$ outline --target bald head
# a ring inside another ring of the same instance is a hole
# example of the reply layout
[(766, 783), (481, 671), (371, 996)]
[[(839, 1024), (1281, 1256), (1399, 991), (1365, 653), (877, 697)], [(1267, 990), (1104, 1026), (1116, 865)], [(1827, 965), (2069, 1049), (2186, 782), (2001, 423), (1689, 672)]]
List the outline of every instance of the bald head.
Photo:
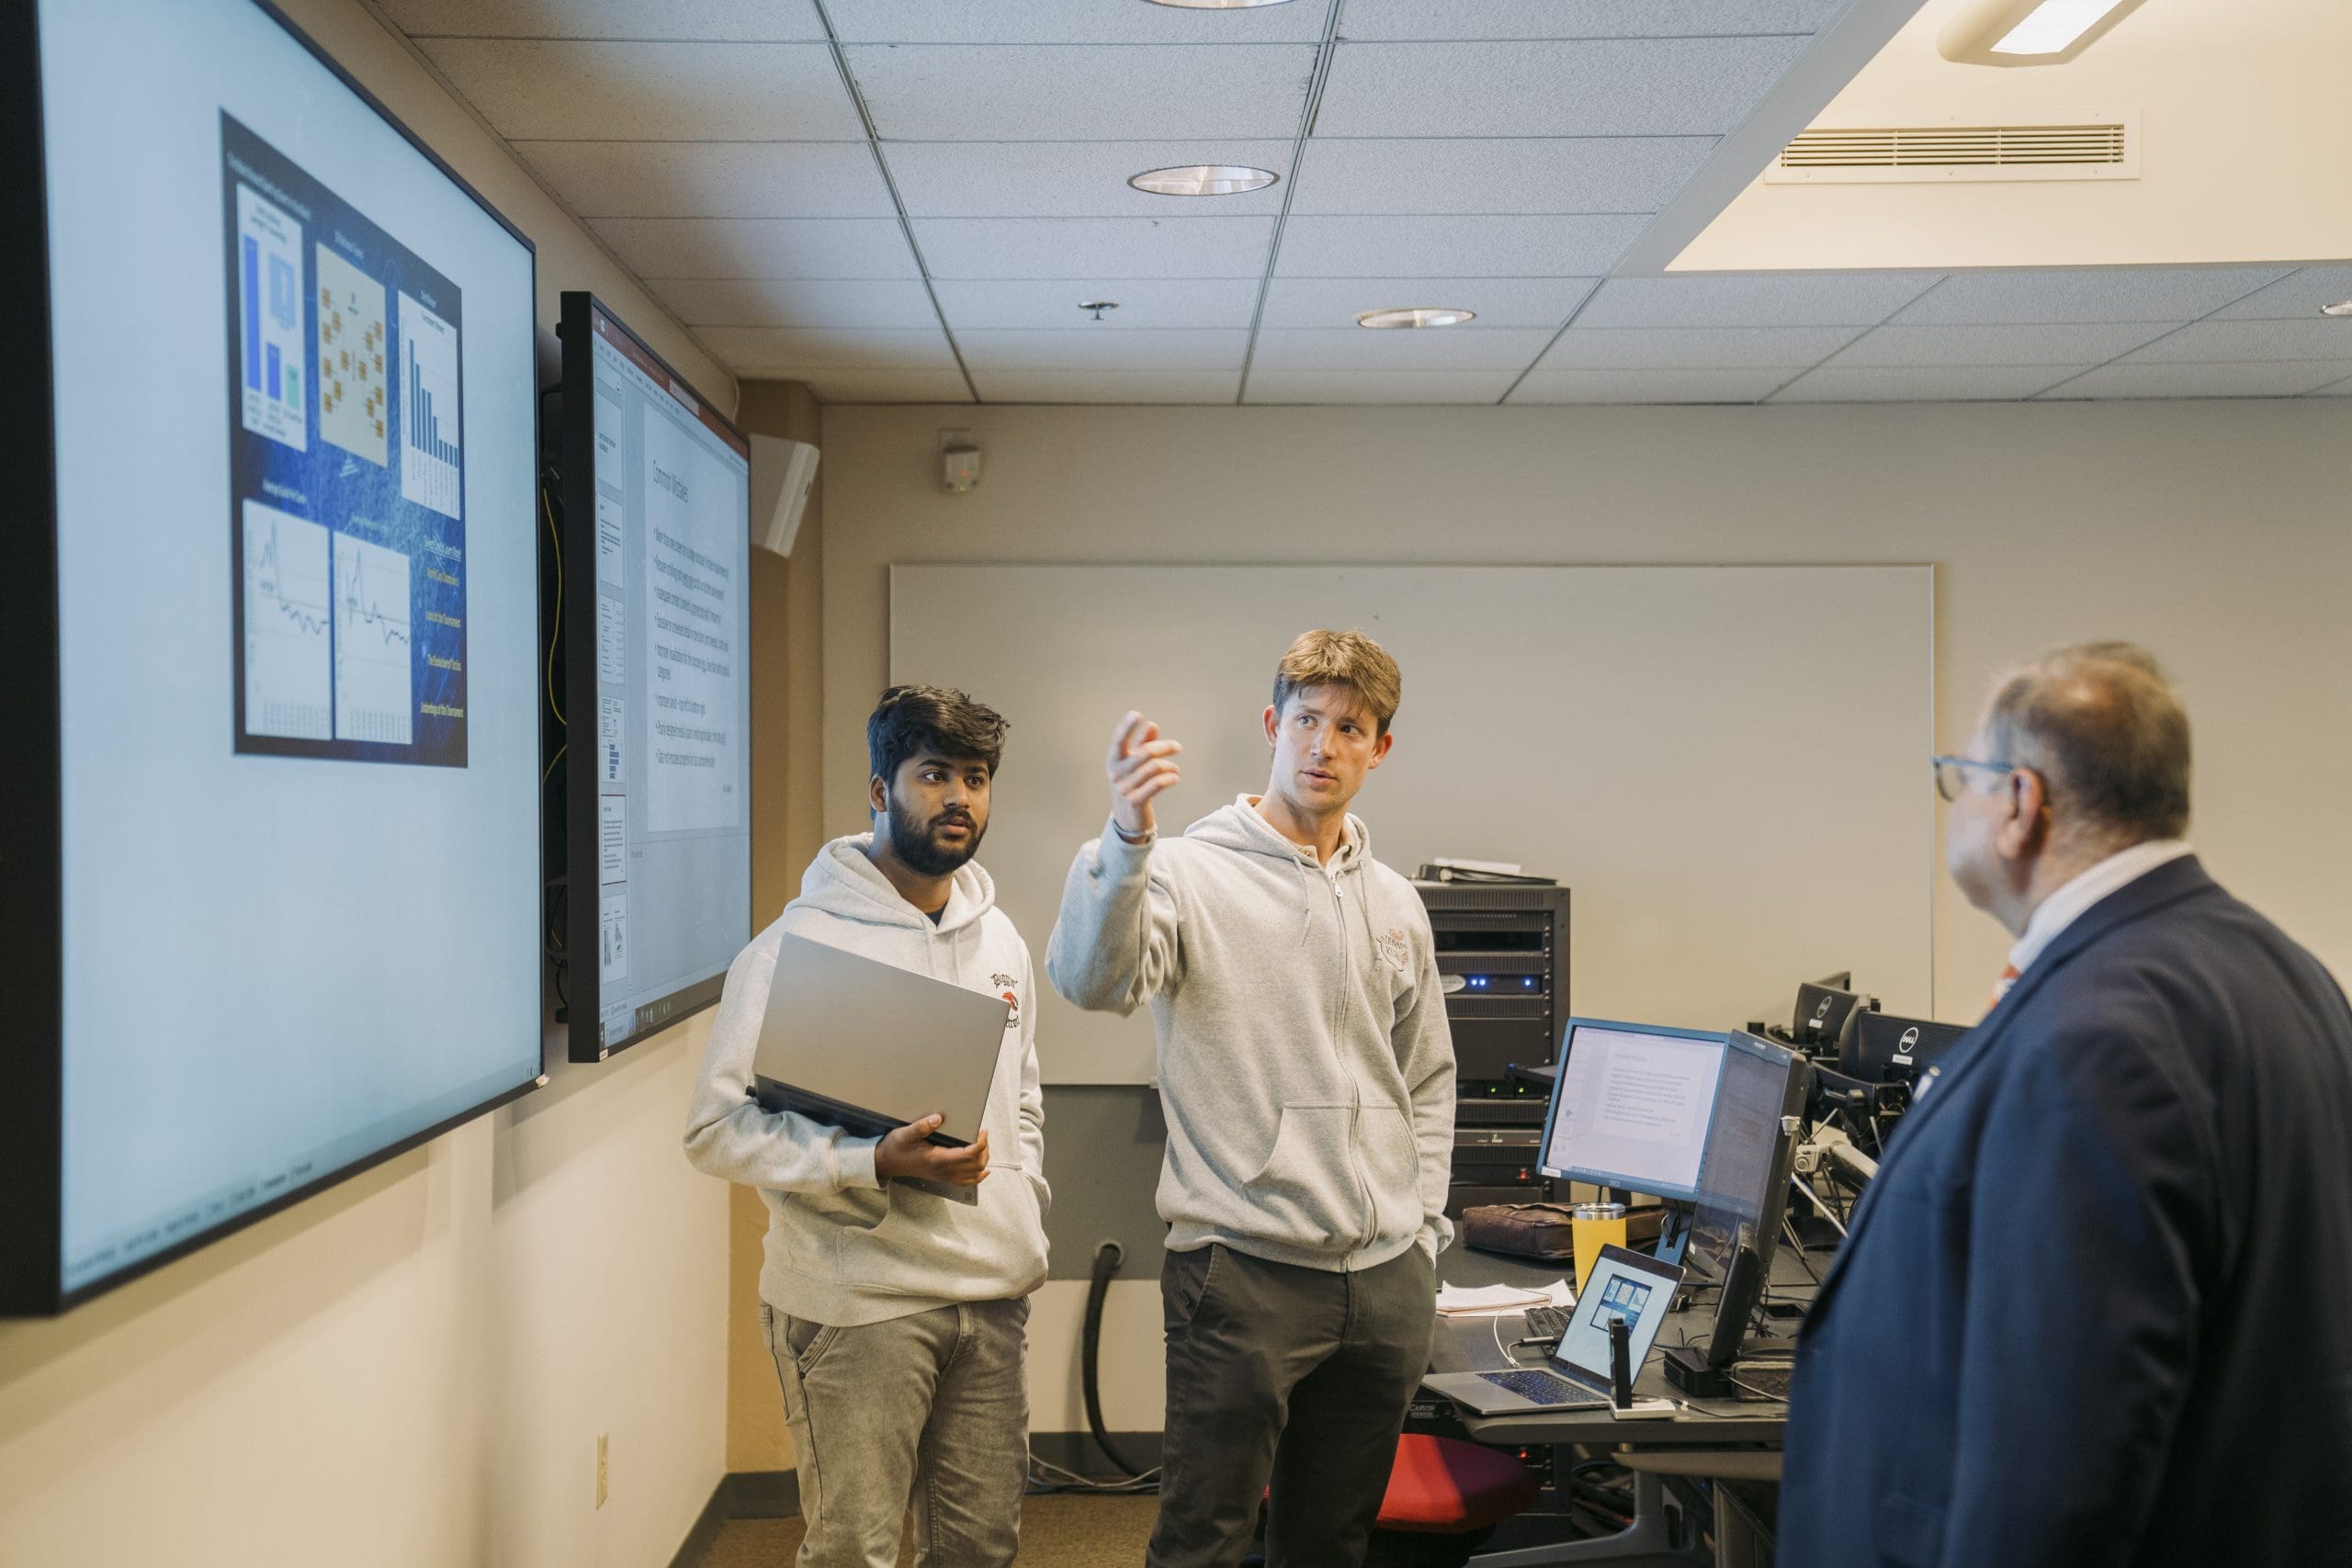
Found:
[(2072, 850), (2105, 854), (2149, 840), (2178, 838), (2186, 833), (2190, 815), (2191, 748), (2188, 717), (2154, 656), (2129, 642), (2094, 642), (2054, 648), (2005, 673), (1996, 683), (1980, 731), (1988, 755), (2038, 773), (2046, 781), (2052, 835)]

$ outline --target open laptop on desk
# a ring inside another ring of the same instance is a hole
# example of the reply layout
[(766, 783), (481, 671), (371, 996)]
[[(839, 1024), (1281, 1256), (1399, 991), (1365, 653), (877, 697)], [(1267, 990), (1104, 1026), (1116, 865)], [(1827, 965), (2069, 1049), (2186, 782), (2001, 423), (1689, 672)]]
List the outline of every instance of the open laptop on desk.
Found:
[(1681, 1268), (1613, 1246), (1603, 1247), (1567, 1326), (1552, 1350), (1546, 1368), (1502, 1371), (1446, 1373), (1424, 1377), (1422, 1385), (1484, 1416), (1511, 1412), (1604, 1408), (1612, 1404), (1609, 1329), (1611, 1317), (1624, 1317), (1630, 1329), (1629, 1358), (1633, 1377), (1638, 1378), (1682, 1277)]
[[(1010, 1001), (788, 933), (781, 937), (769, 998), (754, 1056), (754, 1094), (764, 1110), (788, 1111), (862, 1137), (876, 1137), (935, 1111), (945, 1118), (929, 1143), (962, 1147), (978, 1137), (1011, 1018)], [(978, 1202), (977, 1190), (913, 1179), (909, 1184), (957, 1201)]]

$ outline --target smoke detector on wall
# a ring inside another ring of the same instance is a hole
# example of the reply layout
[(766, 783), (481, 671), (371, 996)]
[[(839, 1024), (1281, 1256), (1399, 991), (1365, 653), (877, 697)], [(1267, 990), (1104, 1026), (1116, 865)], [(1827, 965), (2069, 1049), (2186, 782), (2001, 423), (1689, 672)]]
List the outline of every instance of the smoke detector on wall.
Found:
[(980, 474), (980, 452), (967, 428), (951, 428), (940, 430), (940, 447), (942, 487), (948, 493), (967, 493), (978, 484)]

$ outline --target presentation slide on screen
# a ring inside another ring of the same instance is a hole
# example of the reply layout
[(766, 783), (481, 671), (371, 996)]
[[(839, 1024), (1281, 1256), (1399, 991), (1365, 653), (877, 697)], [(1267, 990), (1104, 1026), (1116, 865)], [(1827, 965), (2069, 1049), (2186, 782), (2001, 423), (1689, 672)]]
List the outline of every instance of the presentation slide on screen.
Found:
[(50, 236), (58, 562), (63, 1067), (61, 1275), (69, 1292), (93, 1287), (533, 1081), (539, 1070), (540, 914), (535, 293), (531, 250), (261, 7), (244, 0), (40, 0), (42, 172)]
[(613, 321), (592, 310), (594, 369), (599, 885), (600, 1043), (609, 1048), (716, 998), (726, 968), (749, 935), (748, 446)]
[(1555, 1168), (1576, 1168), (1636, 1179), (1622, 1183), (1641, 1191), (1695, 1189), (1702, 1162), (1705, 1132), (1724, 1049), (1722, 1043), (1580, 1026), (1576, 1032), (1559, 1083), (1559, 1105), (1545, 1161)]
[(230, 339), (232, 557), (243, 566), (232, 604), (238, 750), (445, 766), (466, 764), (466, 606), (460, 288), (232, 116), (220, 115)]

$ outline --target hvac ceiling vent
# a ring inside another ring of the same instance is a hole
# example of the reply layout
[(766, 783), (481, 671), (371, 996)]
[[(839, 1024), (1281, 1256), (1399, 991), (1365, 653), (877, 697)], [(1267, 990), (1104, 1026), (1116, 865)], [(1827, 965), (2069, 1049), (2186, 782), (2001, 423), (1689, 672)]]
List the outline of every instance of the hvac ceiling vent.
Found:
[(2139, 177), (2138, 115), (2134, 113), (2087, 116), (2071, 122), (2028, 125), (1969, 125), (1953, 122), (1909, 127), (1813, 127), (1790, 142), (1766, 173), (1767, 183), (1909, 183), (2133, 179)]

